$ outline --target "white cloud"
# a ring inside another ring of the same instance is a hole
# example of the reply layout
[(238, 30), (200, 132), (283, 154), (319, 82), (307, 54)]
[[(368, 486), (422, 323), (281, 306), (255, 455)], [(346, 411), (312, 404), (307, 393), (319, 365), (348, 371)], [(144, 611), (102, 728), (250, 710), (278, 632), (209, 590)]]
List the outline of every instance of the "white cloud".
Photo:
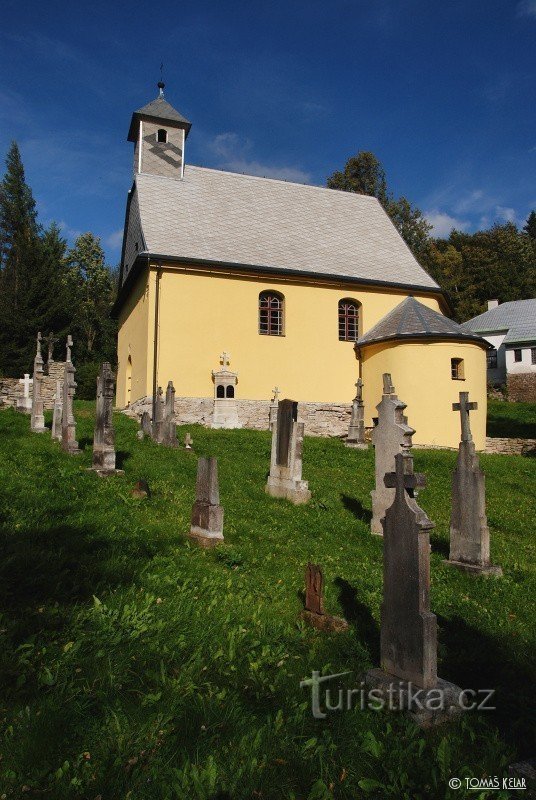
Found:
[(81, 235), (82, 235), (83, 231), (73, 228), (67, 223), (63, 220), (57, 223), (57, 224), (61, 232), (67, 239), (70, 243), (74, 243), (75, 240)]
[(516, 224), (516, 214), (515, 209), (509, 207), (497, 206), (495, 208), (496, 217), (500, 220), (504, 222), (510, 222)]
[(251, 157), (253, 148), (253, 144), (251, 140), (240, 136), (233, 132), (226, 132), (216, 136), (209, 142), (208, 146), (218, 159), (218, 167), (229, 171), (262, 177), (273, 178), (302, 183), (309, 183), (311, 179), (311, 174), (295, 166), (263, 163)]
[(123, 228), (119, 228), (108, 235), (104, 239), (105, 245), (111, 249), (118, 249), (121, 247), (123, 238)]
[(432, 232), (435, 237), (444, 237), (448, 236), (453, 228), (461, 231), (465, 231), (470, 227), (470, 223), (467, 221), (459, 219), (439, 210), (433, 210), (425, 213), (425, 218), (432, 226)]
[(516, 8), (516, 17), (536, 17), (536, 0), (520, 0)]

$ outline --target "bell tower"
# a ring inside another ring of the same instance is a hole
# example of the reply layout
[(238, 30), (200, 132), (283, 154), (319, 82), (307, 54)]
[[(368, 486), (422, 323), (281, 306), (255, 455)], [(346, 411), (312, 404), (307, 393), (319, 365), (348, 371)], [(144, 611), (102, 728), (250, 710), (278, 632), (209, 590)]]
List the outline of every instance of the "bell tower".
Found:
[(133, 113), (127, 140), (134, 143), (134, 151), (133, 170), (134, 176), (141, 173), (147, 173), (180, 180), (184, 175), (184, 160), (185, 142), (192, 124), (166, 101), (164, 95), (165, 84), (160, 80), (157, 85), (159, 92), (157, 98)]

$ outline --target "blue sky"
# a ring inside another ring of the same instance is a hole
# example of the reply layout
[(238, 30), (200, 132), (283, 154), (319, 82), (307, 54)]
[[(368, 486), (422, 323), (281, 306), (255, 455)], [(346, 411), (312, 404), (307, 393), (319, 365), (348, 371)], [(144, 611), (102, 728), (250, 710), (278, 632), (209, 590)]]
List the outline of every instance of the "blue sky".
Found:
[(131, 112), (155, 97), (160, 64), (163, 60), (167, 100), (193, 123), (185, 154), (189, 163), (318, 184), (360, 149), (372, 150), (385, 166), (390, 189), (417, 204), (434, 224), (437, 235), (447, 234), (452, 224), (469, 232), (509, 218), (521, 225), (536, 202), (536, 106), (535, 79), (536, 0), (344, 0), (218, 0), (161, 2), (3, 0), (0, 34), (0, 152), (2, 161), (12, 138), (18, 141), (43, 224), (57, 220), (69, 240), (88, 229), (101, 237), (110, 263), (118, 263), (126, 195), (131, 183), (132, 145), (126, 141)]

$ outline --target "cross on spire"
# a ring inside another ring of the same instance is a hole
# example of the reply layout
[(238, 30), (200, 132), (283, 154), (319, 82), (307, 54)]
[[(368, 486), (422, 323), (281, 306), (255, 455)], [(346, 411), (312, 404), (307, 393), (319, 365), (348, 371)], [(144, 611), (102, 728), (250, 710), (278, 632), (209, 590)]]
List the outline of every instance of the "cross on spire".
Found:
[(231, 354), (224, 351), (220, 356), (221, 362), (222, 360), (222, 365), (224, 370), (229, 366), (230, 356)]
[(472, 436), (470, 426), (469, 411), (478, 409), (478, 404), (475, 402), (469, 402), (469, 392), (459, 392), (459, 402), (452, 405), (452, 411), (460, 411), (461, 423), (461, 428), (462, 432), (461, 437), (462, 441), (472, 441)]
[(393, 386), (390, 373), (383, 373), (383, 394), (395, 394), (395, 387)]
[(426, 480), (424, 475), (420, 473), (405, 472), (405, 459), (412, 462), (412, 458), (399, 453), (395, 457), (395, 472), (386, 473), (384, 477), (384, 483), (387, 488), (395, 488), (398, 495), (406, 490), (411, 498), (414, 496), (414, 489), (419, 488), (426, 487)]

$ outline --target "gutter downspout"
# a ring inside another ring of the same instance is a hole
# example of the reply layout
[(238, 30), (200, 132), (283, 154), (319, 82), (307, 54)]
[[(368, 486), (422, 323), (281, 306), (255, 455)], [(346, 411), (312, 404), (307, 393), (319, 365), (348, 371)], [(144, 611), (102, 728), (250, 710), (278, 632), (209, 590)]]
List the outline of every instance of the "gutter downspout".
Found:
[(156, 420), (156, 406), (158, 394), (158, 378), (157, 371), (159, 335), (159, 317), (160, 295), (160, 281), (162, 273), (161, 265), (159, 264), (156, 271), (155, 294), (155, 309), (154, 332), (153, 368), (152, 405), (152, 420)]

